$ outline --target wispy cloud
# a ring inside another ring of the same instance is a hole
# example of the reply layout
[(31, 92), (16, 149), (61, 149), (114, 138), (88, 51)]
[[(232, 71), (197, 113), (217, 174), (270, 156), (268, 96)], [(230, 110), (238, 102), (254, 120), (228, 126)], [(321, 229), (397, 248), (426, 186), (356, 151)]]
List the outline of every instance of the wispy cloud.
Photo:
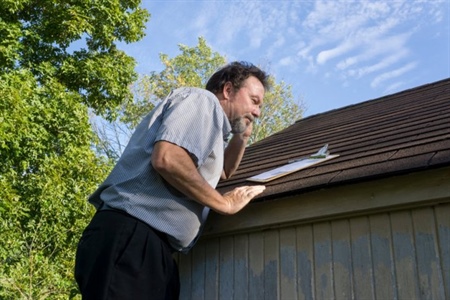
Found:
[(318, 53), (316, 60), (319, 65), (323, 65), (324, 64), (328, 61), (336, 57), (342, 56), (343, 55), (354, 49), (358, 46), (358, 42), (353, 40), (348, 40), (335, 47), (332, 49), (322, 51)]
[[(338, 62), (336, 66), (340, 70), (345, 70), (350, 68), (354, 66), (358, 67), (358, 65), (379, 57), (382, 56), (387, 56), (401, 58), (405, 57), (409, 52), (406, 48), (405, 44), (409, 38), (411, 34), (407, 33), (408, 34), (401, 34), (378, 39), (377, 42), (371, 43), (365, 43), (364, 46), (365, 48), (360, 51), (355, 55), (347, 57)], [(354, 72), (354, 70), (350, 70), (349, 72)], [(388, 60), (394, 62), (396, 61), (390, 60)]]
[[(298, 31), (304, 30), (303, 45), (297, 53), (298, 62), (304, 61), (311, 72), (321, 72), (328, 77), (344, 78), (347, 80), (352, 77), (356, 79), (368, 76), (373, 76), (371, 87), (379, 87), (393, 78), (411, 71), (416, 65), (410, 43), (411, 37), (422, 27), (430, 23), (429, 19), (433, 17), (433, 22), (439, 22), (443, 20), (444, 1), (403, 1), (316, 1), (312, 10), (308, 12)], [(402, 62), (405, 66), (398, 68)]]
[(377, 87), (382, 83), (386, 81), (400, 76), (407, 72), (411, 71), (412, 70), (416, 67), (417, 63), (415, 62), (411, 62), (397, 69), (392, 70), (379, 75), (375, 77), (371, 83), (372, 88), (373, 87)]
[[(401, 74), (412, 71), (418, 63), (412, 43), (416, 33), (429, 26), (443, 22), (448, 12), (448, 0), (424, 1), (397, 0), (393, 1), (384, 0), (359, 0), (275, 1), (180, 1), (172, 2), (170, 12), (165, 12), (164, 17), (170, 19), (167, 24), (173, 23), (176, 43), (189, 43), (184, 40), (195, 41), (200, 35), (205, 37), (207, 41), (215, 50), (229, 58), (246, 58), (254, 62), (262, 59), (270, 61), (273, 66), (282, 72), (307, 72), (341, 80), (343, 84), (350, 80), (365, 79), (365, 82), (372, 82), (371, 88), (383, 88), (387, 86), (396, 86), (390, 80)], [(189, 26), (177, 26), (180, 18), (189, 18)], [(189, 7), (191, 12), (194, 5), (197, 13), (190, 15), (184, 13)], [(444, 35), (445, 28), (441, 29), (435, 32), (435, 36)]]

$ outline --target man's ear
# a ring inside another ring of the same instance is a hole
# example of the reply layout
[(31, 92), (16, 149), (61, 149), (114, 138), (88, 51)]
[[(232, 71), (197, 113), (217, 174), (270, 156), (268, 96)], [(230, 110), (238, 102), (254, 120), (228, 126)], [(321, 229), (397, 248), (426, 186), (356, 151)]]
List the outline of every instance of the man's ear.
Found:
[(231, 82), (229, 81), (225, 83), (223, 89), (223, 95), (224, 99), (228, 100), (232, 95), (234, 91), (234, 88)]

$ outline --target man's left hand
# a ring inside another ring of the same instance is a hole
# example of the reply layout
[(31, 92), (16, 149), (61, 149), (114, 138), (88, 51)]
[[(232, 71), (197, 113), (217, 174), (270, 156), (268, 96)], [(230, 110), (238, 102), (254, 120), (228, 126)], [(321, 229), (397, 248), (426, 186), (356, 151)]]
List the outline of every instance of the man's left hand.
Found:
[(241, 135), (243, 139), (249, 139), (252, 133), (253, 126), (253, 122), (250, 122), (246, 129)]

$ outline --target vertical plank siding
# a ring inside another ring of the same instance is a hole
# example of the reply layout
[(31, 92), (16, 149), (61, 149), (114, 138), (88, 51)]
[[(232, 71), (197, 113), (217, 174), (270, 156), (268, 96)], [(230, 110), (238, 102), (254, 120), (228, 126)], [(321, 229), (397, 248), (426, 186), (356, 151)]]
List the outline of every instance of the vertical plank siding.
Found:
[(374, 278), (374, 295), (376, 299), (391, 299), (395, 300), (398, 299), (396, 275), (396, 271), (394, 265), (393, 246), (391, 230), (390, 214), (377, 214), (369, 217), (371, 236), (370, 235), (371, 243), (372, 259)]
[(333, 281), (334, 279), (332, 269), (332, 252), (331, 229), (330, 222), (324, 222), (313, 224), (314, 256), (314, 268), (315, 294), (317, 298), (324, 299), (334, 299)]
[(283, 246), (280, 249), (280, 269), (279, 273), (280, 279), (280, 299), (297, 299), (297, 264), (296, 257), (297, 253), (296, 238), (296, 228), (294, 227), (282, 228), (279, 232), (280, 236), (279, 244)]
[(334, 284), (335, 298), (338, 299), (350, 299), (354, 298), (353, 290), (353, 280), (354, 276), (353, 273), (351, 244), (350, 233), (350, 225), (348, 219), (333, 221), (331, 224), (331, 229), (332, 243)]
[(370, 239), (371, 234), (370, 230), (368, 217), (350, 218), (350, 230), (351, 252), (351, 256), (353, 272), (353, 285), (354, 289), (353, 291), (355, 299), (374, 299), (374, 294), (373, 265), (371, 244)]
[(296, 227), (297, 234), (297, 238), (296, 242), (297, 246), (297, 280), (298, 284), (297, 288), (298, 292), (298, 299), (304, 300), (311, 299), (315, 298), (315, 291), (314, 287), (315, 283), (314, 276), (315, 278), (314, 263), (314, 242), (312, 225), (307, 225), (305, 226), (300, 226)]
[[(233, 299), (234, 291), (234, 279), (233, 281), (234, 273), (235, 258), (234, 255), (234, 240), (233, 236), (229, 236), (220, 239), (220, 252), (219, 254), (220, 260), (219, 279), (220, 277), (219, 288), (219, 299)], [(228, 280), (223, 280), (225, 278)]]
[(444, 285), (445, 299), (450, 299), (450, 209), (449, 205), (439, 205), (434, 208), (436, 219), (436, 224), (438, 239), (438, 243), (440, 258), (441, 268), (443, 271), (443, 277)]
[(398, 294), (400, 299), (419, 299), (418, 281), (417, 272), (416, 255), (414, 245), (414, 236), (412, 220), (410, 211), (403, 211), (391, 214), (391, 229), (393, 234), (394, 263), (396, 271), (397, 286)]
[(270, 230), (264, 232), (264, 295), (264, 299), (279, 299), (279, 265), (280, 259), (279, 250), (280, 246), (279, 239), (279, 230)]
[(205, 246), (204, 244), (192, 250), (192, 278), (191, 287), (193, 298), (200, 300), (205, 299), (204, 294), (206, 264), (205, 257)]
[(264, 299), (264, 292), (265, 288), (264, 281), (264, 237), (263, 232), (257, 232), (249, 235), (249, 275), (249, 284), (248, 288), (249, 290), (248, 299)]
[(235, 248), (234, 257), (234, 299), (248, 299), (249, 275), (249, 243), (248, 234), (243, 235), (235, 236), (234, 241), (234, 250)]
[[(219, 272), (220, 268), (219, 257), (220, 250), (219, 245), (219, 239), (218, 238), (214, 239), (210, 239), (207, 243), (200, 243), (194, 248), (205, 246), (205, 283), (204, 290), (205, 300), (210, 299), (218, 299), (219, 281)], [(185, 278), (181, 277), (181, 282), (183, 282)], [(202, 288), (201, 283), (198, 288)], [(187, 292), (186, 295), (190, 295)], [(194, 282), (193, 284), (198, 284)], [(184, 291), (181, 289), (182, 293)], [(195, 249), (191, 250), (194, 251)]]
[(188, 255), (177, 255), (181, 279), (181, 299), (234, 299), (238, 300), (251, 299), (415, 299), (450, 299), (450, 203), (407, 210), (312, 223), (248, 233), (201, 240)]
[[(419, 287), (420, 297), (423, 299), (444, 299), (445, 295), (443, 287), (444, 283), (443, 278), (443, 270), (441, 269), (438, 239), (435, 222), (421, 222), (426, 219), (435, 220), (434, 211), (430, 208), (423, 209), (412, 211), (413, 224), (414, 226), (414, 234), (416, 253)], [(450, 214), (446, 216), (450, 219)]]

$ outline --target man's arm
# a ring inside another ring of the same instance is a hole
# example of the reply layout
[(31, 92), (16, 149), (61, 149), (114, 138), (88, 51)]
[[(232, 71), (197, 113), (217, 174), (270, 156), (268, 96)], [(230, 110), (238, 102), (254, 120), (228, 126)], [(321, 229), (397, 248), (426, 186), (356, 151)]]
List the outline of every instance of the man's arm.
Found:
[(233, 214), (237, 212), (247, 205), (253, 198), (265, 190), (265, 186), (247, 186), (239, 187), (223, 195), (218, 192), (208, 184), (198, 171), (192, 159), (186, 150), (174, 144), (164, 141), (160, 141), (155, 144), (151, 158), (151, 162), (156, 171), (170, 184), (175, 188), (188, 197), (204, 205), (221, 214)]
[(235, 172), (239, 166), (252, 131), (252, 123), (250, 123), (245, 132), (241, 134), (234, 134), (230, 140), (225, 150), (224, 155), (224, 169), (222, 173), (221, 179), (227, 179), (231, 177)]

